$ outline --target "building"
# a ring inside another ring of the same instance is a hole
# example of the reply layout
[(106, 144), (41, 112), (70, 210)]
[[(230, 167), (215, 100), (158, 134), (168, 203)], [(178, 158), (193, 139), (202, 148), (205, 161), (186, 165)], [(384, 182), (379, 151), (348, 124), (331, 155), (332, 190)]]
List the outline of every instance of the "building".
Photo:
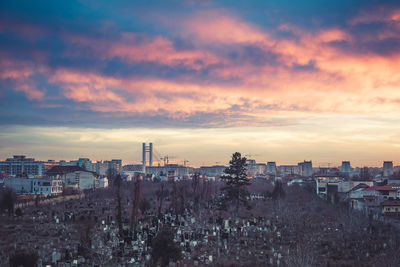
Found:
[(178, 177), (184, 177), (188, 178), (190, 173), (190, 167), (180, 165), (176, 164), (167, 164), (163, 166), (146, 166), (145, 174), (154, 175), (155, 177), (164, 176), (168, 176), (169, 178)]
[(105, 166), (106, 164), (107, 169), (114, 169), (118, 172), (122, 170), (122, 160), (120, 159), (113, 159), (110, 161), (104, 161)]
[(369, 188), (368, 188), (364, 190), (378, 192), (379, 195), (382, 196), (383, 199), (395, 199), (400, 198), (400, 184), (392, 183), (393, 184), (389, 184), (380, 186), (373, 186)]
[(81, 167), (77, 166), (55, 166), (46, 172), (46, 174), (50, 179), (54, 179), (61, 180), (66, 187), (77, 187), (81, 190), (90, 189), (94, 189), (96, 186), (97, 174), (93, 172), (88, 171)]
[(113, 159), (110, 161), (101, 161), (93, 162), (88, 158), (79, 158), (78, 160), (74, 160), (67, 162), (65, 160), (61, 160), (59, 163), (60, 166), (78, 166), (88, 171), (98, 173), (96, 174), (102, 175), (106, 175), (108, 169), (115, 169), (119, 173), (122, 169), (122, 160), (120, 159)]
[(104, 177), (102, 178), (101, 178), (97, 180), (96, 181), (96, 188), (107, 188), (109, 184), (108, 183), (108, 178)]
[(399, 216), (400, 214), (400, 200), (398, 199), (394, 200), (386, 200), (381, 203), (382, 213), (383, 214), (385, 215), (389, 215), (394, 216), (392, 215)]
[(266, 170), (266, 164), (262, 163), (256, 163), (255, 160), (254, 161), (247, 163), (246, 170), (248, 171), (246, 171), (249, 178), (253, 178), (257, 176), (265, 174)]
[(325, 195), (327, 194), (329, 190), (328, 189), (334, 190), (335, 192), (346, 193), (350, 191), (361, 184), (365, 184), (368, 188), (369, 189), (373, 185), (373, 181), (347, 181), (342, 178), (338, 176), (333, 176), (335, 175), (330, 176), (326, 175), (327, 176), (317, 176), (315, 177), (316, 183), (316, 193), (319, 195)]
[(278, 170), (279, 174), (283, 177), (291, 175), (291, 176), (295, 175), (299, 175), (299, 166), (297, 165), (280, 165), (278, 168)]
[(274, 177), (277, 173), (277, 169), (276, 164), (275, 162), (268, 162), (266, 168), (266, 173), (270, 175), (274, 175)]
[(341, 169), (341, 173), (344, 174), (345, 174), (349, 175), (352, 170), (351, 166), (350, 161), (342, 161)]
[(50, 195), (54, 195), (61, 194), (63, 190), (62, 184), (61, 180), (42, 179), (36, 178), (5, 178), (4, 181), (4, 185), (9, 188), (18, 194), (35, 194)]
[(383, 166), (383, 177), (389, 177), (393, 175), (393, 162), (391, 161), (384, 161)]
[(228, 167), (221, 165), (216, 165), (214, 166), (201, 166), (200, 169), (200, 174), (204, 176), (212, 178), (219, 177), (223, 175), (225, 170)]
[(298, 163), (299, 173), (301, 176), (308, 177), (312, 176), (313, 172), (312, 163), (312, 161), (306, 161)]
[(37, 161), (33, 158), (27, 158), (23, 155), (14, 155), (13, 158), (9, 158), (4, 161), (0, 161), (0, 173), (4, 172), (11, 177), (19, 177), (23, 176), (32, 177), (38, 177), (43, 175), (45, 171), (53, 166), (57, 165), (55, 161), (50, 160), (46, 162), (42, 161)]
[(143, 168), (142, 164), (131, 164), (123, 166), (122, 171), (137, 172), (142, 172)]

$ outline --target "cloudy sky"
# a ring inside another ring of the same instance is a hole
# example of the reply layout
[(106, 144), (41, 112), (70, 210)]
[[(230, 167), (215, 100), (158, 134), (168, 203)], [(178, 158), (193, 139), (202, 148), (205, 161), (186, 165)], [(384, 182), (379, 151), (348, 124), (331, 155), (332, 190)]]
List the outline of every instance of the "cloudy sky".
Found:
[(339, 164), (343, 160), (350, 160), (353, 166), (373, 165), (381, 166), (383, 160), (392, 160), (397, 166), (400, 147), (400, 7), (399, 1), (324, 1), (320, 0), (240, 1), (131, 1), (68, 0), (64, 1), (0, 1), (0, 159), (17, 153), (42, 159), (71, 159), (79, 157), (89, 157), (94, 160), (121, 158), (127, 163), (140, 162), (141, 143), (152, 141), (160, 155), (173, 155), (178, 164), (185, 158), (193, 165), (226, 163), (233, 152), (240, 151), (262, 162), (275, 160), (279, 165), (312, 159), (315, 165)]

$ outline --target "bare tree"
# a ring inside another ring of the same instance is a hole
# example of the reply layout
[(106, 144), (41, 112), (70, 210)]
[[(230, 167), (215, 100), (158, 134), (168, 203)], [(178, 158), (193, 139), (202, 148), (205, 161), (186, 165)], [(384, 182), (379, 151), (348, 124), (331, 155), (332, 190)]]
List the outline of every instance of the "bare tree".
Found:
[(198, 212), (199, 208), (200, 196), (201, 196), (199, 191), (200, 181), (200, 175), (197, 171), (193, 176), (192, 179), (191, 188), (192, 186), (193, 202), (193, 207), (195, 212)]
[(134, 179), (132, 191), (132, 203), (131, 222), (130, 229), (132, 233), (135, 231), (136, 227), (137, 220), (139, 208), (141, 197), (141, 181), (139, 177), (137, 175)]
[(117, 220), (119, 232), (120, 237), (123, 237), (123, 230), (122, 219), (122, 215), (121, 190), (122, 179), (120, 175), (119, 174), (115, 177), (114, 181), (114, 185), (116, 194), (117, 208)]

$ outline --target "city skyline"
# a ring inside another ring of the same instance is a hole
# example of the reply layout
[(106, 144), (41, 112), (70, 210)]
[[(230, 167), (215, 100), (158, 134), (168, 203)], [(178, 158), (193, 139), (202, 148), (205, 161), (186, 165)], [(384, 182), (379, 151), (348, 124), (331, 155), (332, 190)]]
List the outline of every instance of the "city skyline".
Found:
[(95, 160), (121, 158), (127, 163), (140, 162), (140, 142), (153, 142), (162, 153), (189, 160), (192, 165), (211, 165), (228, 159), (234, 151), (255, 155), (259, 162), (274, 161), (284, 164), (295, 164), (303, 160), (313, 160), (314, 165), (331, 163), (338, 165), (344, 160), (350, 160), (353, 166), (381, 166), (383, 161), (390, 160), (397, 166), (400, 149), (399, 103), (400, 5), (395, 1), (295, 1), (255, 1), (249, 3), (176, 1), (166, 3), (125, 1), (110, 4), (105, 1), (70, 1), (61, 3), (45, 0), (39, 4), (18, 1), (0, 3), (0, 110), (0, 158), (4, 159), (15, 154), (23, 154), (41, 159), (72, 159), (82, 156)]

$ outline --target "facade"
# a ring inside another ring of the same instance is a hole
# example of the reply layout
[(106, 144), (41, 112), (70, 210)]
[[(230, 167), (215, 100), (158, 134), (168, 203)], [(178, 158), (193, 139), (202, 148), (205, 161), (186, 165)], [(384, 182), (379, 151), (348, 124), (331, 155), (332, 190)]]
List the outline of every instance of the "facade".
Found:
[(308, 177), (312, 176), (313, 172), (312, 163), (312, 161), (306, 161), (298, 163), (299, 170), (299, 174), (302, 176)]
[(105, 177), (98, 179), (96, 184), (96, 188), (107, 188), (109, 184), (108, 183), (108, 179)]
[(362, 190), (367, 190), (371, 188), (373, 188), (373, 182), (371, 181), (346, 181), (341, 178), (337, 176), (318, 176), (320, 177), (316, 177), (316, 189), (317, 194), (321, 194), (326, 195), (328, 192), (328, 186), (331, 186), (330, 190), (331, 189), (335, 186), (335, 191), (341, 193), (346, 193), (351, 192), (352, 189), (357, 187), (362, 184), (365, 185), (366, 189), (362, 188)]
[(350, 174), (352, 170), (351, 166), (350, 161), (342, 161), (341, 169), (341, 173), (346, 174)]
[(268, 162), (266, 166), (266, 173), (270, 175), (274, 175), (274, 177), (277, 173), (277, 169), (276, 164), (275, 162)]
[(146, 169), (146, 174), (153, 175), (157, 177), (160, 176), (167, 176), (171, 178), (174, 177), (189, 177), (190, 169), (189, 167), (179, 165), (175, 164), (167, 164), (164, 166), (151, 166), (153, 167), (147, 166)]
[(246, 168), (247, 170), (247, 175), (251, 178), (253, 178), (259, 175), (261, 175), (265, 174), (266, 170), (266, 164), (262, 163), (258, 163), (254, 162), (252, 163), (248, 163)]
[(386, 215), (396, 215), (396, 216), (400, 215), (400, 200), (396, 199), (397, 200), (386, 200), (381, 203), (382, 211), (383, 214)]
[(47, 175), (50, 179), (54, 179), (61, 180), (65, 186), (72, 187), (77, 187), (81, 190), (90, 189), (95, 189), (97, 177), (96, 173), (88, 171), (78, 166), (56, 166), (47, 171)]
[(400, 184), (391, 184), (380, 186), (372, 186), (365, 188), (359, 188), (350, 192), (348, 199), (351, 207), (368, 213), (384, 213), (393, 214), (393, 212), (396, 212), (395, 207), (397, 205), (391, 205), (394, 203), (399, 203), (400, 199)]
[(384, 161), (383, 166), (383, 177), (388, 177), (393, 175), (393, 162), (391, 161)]
[(67, 162), (63, 160), (59, 162), (60, 167), (61, 166), (77, 166), (82, 168), (86, 170), (87, 171), (94, 172), (100, 175), (106, 175), (108, 169), (115, 169), (119, 173), (122, 169), (122, 160), (120, 159), (113, 159), (110, 161), (101, 161), (93, 162), (88, 158), (80, 158), (77, 160), (75, 160)]
[(46, 170), (56, 165), (56, 162), (50, 160), (46, 162), (42, 161), (37, 161), (33, 158), (27, 158), (23, 155), (14, 155), (13, 158), (9, 158), (4, 161), (0, 161), (0, 173), (5, 173), (11, 177), (20, 177), (24, 175), (28, 177), (34, 177), (43, 176)]
[(298, 175), (299, 173), (299, 166), (297, 165), (280, 165), (278, 168), (278, 170), (279, 174), (283, 177), (291, 175)]
[(61, 180), (40, 179), (38, 178), (5, 178), (4, 181), (4, 185), (12, 190), (18, 194), (33, 194), (54, 195), (61, 194), (63, 189), (62, 182)]
[(93, 189), (95, 188), (96, 181), (96, 177), (92, 172), (84, 171), (74, 171), (76, 172), (67, 173), (65, 176), (65, 181), (64, 181), (66, 185), (77, 185), (80, 190)]
[(228, 167), (220, 165), (216, 165), (214, 166), (201, 166), (200, 169), (200, 174), (203, 175), (207, 177), (219, 177), (223, 175), (225, 170)]
[(120, 171), (122, 170), (122, 160), (120, 159), (113, 159), (110, 161), (104, 161), (103, 164), (105, 165), (107, 169), (112, 168), (110, 169), (114, 169), (119, 172)]
[(378, 193), (378, 195), (382, 196), (383, 199), (395, 199), (400, 198), (400, 184), (392, 183), (393, 184), (389, 184), (381, 186), (373, 186), (364, 190), (369, 191), (379, 192)]
[(123, 166), (122, 170), (124, 171), (135, 172), (142, 172), (143, 168), (142, 164), (129, 164), (131, 165), (127, 165)]

